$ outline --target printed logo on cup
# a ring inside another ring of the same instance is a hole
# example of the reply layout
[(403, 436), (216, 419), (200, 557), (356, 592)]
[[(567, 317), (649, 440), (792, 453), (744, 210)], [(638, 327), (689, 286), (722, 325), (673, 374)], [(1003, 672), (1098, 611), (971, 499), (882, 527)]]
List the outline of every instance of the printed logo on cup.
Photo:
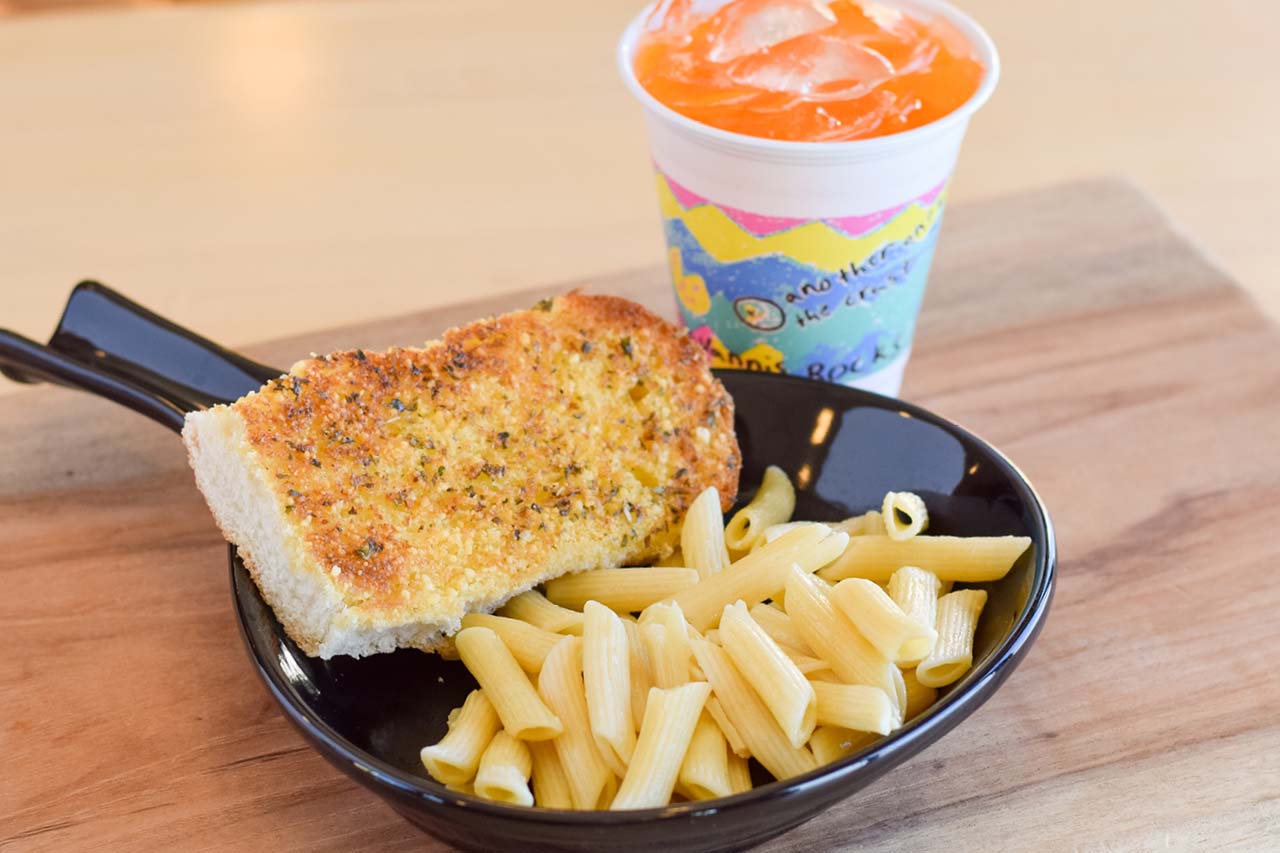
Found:
[(711, 356), (714, 366), (789, 373), (832, 382), (853, 383), (889, 366), (909, 350), (942, 215), (946, 182), (902, 205), (869, 214), (834, 218), (804, 219), (765, 216), (715, 203), (685, 188), (658, 170), (657, 185), (668, 245), (669, 265), (684, 324)]

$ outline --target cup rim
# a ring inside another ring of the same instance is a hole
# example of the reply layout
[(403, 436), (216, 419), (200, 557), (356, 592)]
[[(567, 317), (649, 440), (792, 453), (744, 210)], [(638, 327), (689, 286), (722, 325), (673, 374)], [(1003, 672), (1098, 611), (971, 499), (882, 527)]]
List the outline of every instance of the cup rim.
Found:
[(949, 113), (927, 124), (904, 131), (875, 137), (838, 142), (777, 140), (720, 129), (692, 119), (663, 104), (645, 89), (636, 76), (633, 63), (634, 48), (646, 20), (662, 0), (652, 0), (631, 20), (619, 40), (616, 55), (619, 73), (628, 90), (650, 113), (690, 135), (758, 154), (802, 156), (806, 158), (854, 158), (879, 155), (903, 148), (964, 124), (992, 96), (1000, 75), (1000, 58), (994, 42), (986, 31), (970, 16), (945, 0), (877, 0), (891, 6), (908, 10), (916, 9), (941, 15), (959, 29), (977, 53), (986, 70), (977, 90), (964, 102)]

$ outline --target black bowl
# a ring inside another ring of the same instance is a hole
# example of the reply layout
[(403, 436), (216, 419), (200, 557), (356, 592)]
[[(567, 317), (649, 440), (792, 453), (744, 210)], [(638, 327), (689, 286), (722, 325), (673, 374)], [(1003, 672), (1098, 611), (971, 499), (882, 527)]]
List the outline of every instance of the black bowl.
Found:
[(744, 491), (756, 487), (767, 464), (780, 465), (797, 485), (796, 518), (833, 521), (877, 506), (887, 490), (912, 490), (926, 498), (931, 533), (965, 535), (1027, 535), (1033, 544), (1003, 580), (986, 585), (990, 596), (975, 639), (975, 666), (931, 708), (890, 736), (845, 759), (796, 778), (768, 784), (730, 798), (631, 812), (573, 812), (504, 806), (449, 791), (425, 776), (418, 750), (444, 735), (448, 711), (459, 705), (476, 684), (461, 664), (409, 649), (363, 659), (337, 658), (327, 661), (307, 657), (287, 638), (232, 549), (232, 584), (246, 643), (257, 670), (289, 719), (330, 763), (386, 800), (391, 807), (423, 830), (466, 850), (735, 850), (783, 833), (866, 786), (952, 729), (991, 696), (1029, 649), (1048, 611), (1055, 575), (1055, 540), (1047, 512), (1025, 477), (995, 449), (967, 431), (918, 407), (859, 390), (777, 375), (722, 370), (719, 375), (736, 402)]

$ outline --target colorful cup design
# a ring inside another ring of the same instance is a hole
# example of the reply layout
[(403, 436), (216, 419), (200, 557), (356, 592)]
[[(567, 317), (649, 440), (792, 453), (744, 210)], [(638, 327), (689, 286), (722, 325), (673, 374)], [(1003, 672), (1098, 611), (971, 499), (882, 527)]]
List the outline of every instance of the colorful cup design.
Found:
[(682, 321), (719, 367), (781, 372), (897, 395), (913, 345), (916, 322), (939, 233), (946, 194), (970, 117), (991, 96), (999, 77), (999, 57), (988, 35), (973, 21), (943, 0), (892, 0), (917, 17), (943, 16), (974, 48), (986, 72), (976, 93), (962, 106), (933, 122), (898, 133), (844, 142), (798, 142), (740, 135), (693, 121), (658, 102), (637, 80), (631, 59), (648, 17), (648, 9), (633, 20), (619, 42), (618, 65), (623, 81), (643, 107), (667, 244), (670, 273)]
[(715, 366), (796, 374), (829, 382), (854, 383), (894, 363), (909, 351), (942, 216), (945, 182), (908, 203), (867, 215), (813, 219), (764, 216), (718, 204), (691, 191), (657, 169), (657, 188), (667, 241), (671, 275), (683, 321), (693, 336), (709, 353)]

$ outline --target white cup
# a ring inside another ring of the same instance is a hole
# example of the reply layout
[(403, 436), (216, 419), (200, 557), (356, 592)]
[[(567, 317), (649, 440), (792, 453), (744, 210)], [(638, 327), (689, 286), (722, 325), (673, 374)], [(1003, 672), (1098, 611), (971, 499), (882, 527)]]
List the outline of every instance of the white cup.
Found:
[(966, 38), (986, 71), (977, 90), (964, 104), (938, 120), (901, 133), (846, 142), (802, 142), (765, 139), (722, 130), (692, 120), (661, 104), (640, 85), (633, 68), (634, 49), (653, 7), (646, 8), (626, 29), (618, 46), (619, 70), (626, 85), (643, 105), (668, 245), (668, 256), (682, 320), (718, 366), (785, 372), (897, 395), (912, 345), (915, 325), (942, 216), (947, 187), (971, 115), (989, 99), (999, 77), (999, 58), (992, 40), (972, 19), (941, 0), (895, 0), (894, 6), (922, 18), (942, 17)]

